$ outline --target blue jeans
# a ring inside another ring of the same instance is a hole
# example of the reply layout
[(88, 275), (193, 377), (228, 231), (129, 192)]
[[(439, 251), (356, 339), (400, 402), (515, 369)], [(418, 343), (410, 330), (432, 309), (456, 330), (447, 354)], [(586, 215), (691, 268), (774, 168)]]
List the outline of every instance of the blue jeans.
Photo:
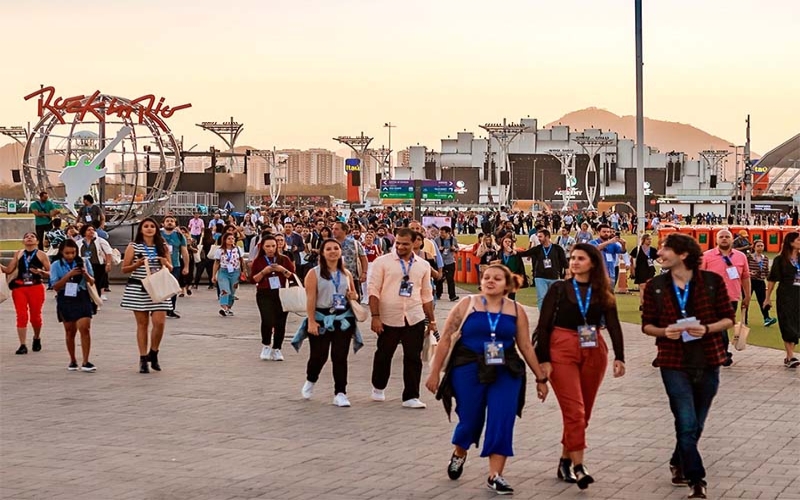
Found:
[(719, 387), (719, 366), (714, 368), (681, 370), (661, 368), (662, 380), (668, 396), (671, 410), (674, 416), (677, 444), (669, 464), (681, 468), (685, 478), (693, 484), (704, 480), (706, 472), (698, 449), (698, 445), (710, 407)]
[(233, 305), (235, 298), (235, 294), (241, 272), (237, 269), (230, 272), (225, 269), (219, 269), (217, 276), (217, 281), (220, 292), (219, 297), (220, 306), (229, 307)]
[(543, 300), (549, 289), (557, 280), (553, 280), (542, 278), (534, 278), (535, 285), (537, 297), (537, 306), (539, 311), (541, 311)]

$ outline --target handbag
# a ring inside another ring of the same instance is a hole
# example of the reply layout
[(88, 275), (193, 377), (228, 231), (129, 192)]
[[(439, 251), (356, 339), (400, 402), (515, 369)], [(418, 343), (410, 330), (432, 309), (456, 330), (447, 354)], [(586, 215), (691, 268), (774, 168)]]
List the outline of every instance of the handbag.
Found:
[(356, 300), (352, 298), (349, 302), (354, 315), (357, 321), (362, 322), (366, 321), (369, 317), (369, 312), (368, 308)]
[(87, 283), (86, 284), (86, 288), (91, 300), (96, 306), (98, 308), (102, 307), (103, 302), (100, 296), (97, 291), (96, 287)]
[(150, 273), (149, 259), (145, 259), (145, 267), (147, 276), (141, 280), (142, 285), (152, 300), (157, 303), (162, 302), (180, 293), (181, 287), (177, 279), (176, 279), (165, 266), (155, 273)]
[(115, 265), (120, 265), (122, 262), (122, 257), (120, 252), (118, 248), (114, 248), (111, 253), (112, 259), (112, 264)]
[(196, 249), (196, 251), (192, 254), (192, 258), (195, 264), (199, 264), (202, 261), (201, 256), (202, 249), (202, 245), (199, 245)]
[(444, 372), (448, 366), (452, 354), (456, 345), (460, 339), (461, 335), (461, 331), (466, 320), (469, 316), (472, 309), (474, 300), (474, 296), (470, 294), (469, 299), (470, 301), (467, 309), (467, 313), (462, 319), (461, 323), (456, 331), (451, 334), (451, 342), (441, 368), (441, 371)]
[(285, 286), (279, 289), (279, 296), (281, 303), (281, 307), (284, 312), (305, 313), (307, 312), (307, 297), (305, 289), (296, 274), (292, 274), (297, 284), (296, 286), (289, 287), (289, 281), (287, 278)]
[(422, 362), (429, 362), (433, 360), (438, 344), (435, 334), (433, 332), (426, 334), (423, 342), (422, 357)]
[(747, 345), (747, 339), (750, 332), (750, 328), (746, 325), (741, 322), (735, 324), (734, 329), (733, 343), (736, 350), (741, 351), (746, 349)]

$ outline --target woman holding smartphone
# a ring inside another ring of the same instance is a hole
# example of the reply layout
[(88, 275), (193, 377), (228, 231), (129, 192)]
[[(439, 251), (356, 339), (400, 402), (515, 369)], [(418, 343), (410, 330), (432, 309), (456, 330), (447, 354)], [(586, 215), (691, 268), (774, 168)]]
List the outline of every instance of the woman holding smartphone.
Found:
[[(95, 308), (88, 291), (87, 287), (95, 286), (95, 280), (93, 274), (93, 268), (90, 262), (78, 256), (78, 244), (70, 239), (63, 241), (50, 270), (50, 284), (57, 293), (56, 300), (56, 310), (58, 319), (64, 326), (67, 350), (70, 357), (70, 362), (67, 369), (71, 371), (96, 372), (96, 367), (89, 360), (91, 344), (91, 321)], [(75, 337), (79, 331), (81, 337), (82, 363), (79, 369), (76, 357)]]
[(279, 293), (280, 288), (285, 287), (287, 279), (291, 277), (295, 270), (293, 263), (289, 258), (278, 253), (278, 244), (275, 236), (268, 234), (261, 239), (251, 270), (252, 281), (257, 285), (256, 301), (260, 312), (261, 324), (262, 350), (260, 356), (261, 360), (284, 361), (281, 349), (285, 334), (288, 313), (283, 311)]
[[(163, 337), (166, 312), (172, 310), (172, 303), (170, 299), (155, 303), (142, 285), (142, 280), (147, 278), (146, 261), (151, 274), (165, 268), (172, 272), (172, 266), (167, 247), (156, 221), (149, 216), (140, 222), (134, 240), (127, 246), (122, 263), (122, 273), (130, 273), (121, 304), (121, 308), (133, 311), (137, 327), (137, 341), (140, 357), (140, 373), (150, 373), (149, 367), (157, 371), (161, 370), (158, 355), (161, 341)], [(152, 328), (149, 339), (149, 351), (148, 348), (148, 331), (152, 323)]]

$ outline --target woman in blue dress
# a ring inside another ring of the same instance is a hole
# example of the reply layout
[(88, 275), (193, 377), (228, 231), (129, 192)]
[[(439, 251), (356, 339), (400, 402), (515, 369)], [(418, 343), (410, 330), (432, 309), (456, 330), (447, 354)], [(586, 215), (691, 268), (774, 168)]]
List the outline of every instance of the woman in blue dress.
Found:
[(481, 294), (465, 298), (449, 313), (426, 386), (441, 399), (449, 417), (452, 397), (456, 399), (456, 413), (459, 418), (452, 440), (454, 448), (448, 468), (448, 476), (454, 480), (461, 476), (469, 447), (473, 444), (478, 445), (485, 423), (485, 435), (481, 457), (489, 457), (489, 472), (487, 486), (499, 494), (513, 494), (513, 489), (502, 476), (507, 457), (513, 456), (513, 430), (516, 416), (520, 415), (524, 405), (526, 362), (536, 375), (538, 398), (544, 401), (548, 393), (547, 380), (539, 364), (529, 337), (528, 318), (522, 306), (506, 297), (521, 285), (521, 278), (501, 264), (492, 264), (485, 269), (481, 281)]

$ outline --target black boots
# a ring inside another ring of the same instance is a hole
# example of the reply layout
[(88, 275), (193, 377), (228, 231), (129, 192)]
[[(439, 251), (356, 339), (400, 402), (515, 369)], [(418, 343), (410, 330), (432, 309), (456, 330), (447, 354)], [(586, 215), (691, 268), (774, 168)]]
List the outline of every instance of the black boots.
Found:
[(148, 356), (146, 355), (144, 356), (140, 356), (140, 368), (139, 373), (150, 373), (149, 367), (148, 364)]
[(576, 483), (577, 479), (571, 468), (572, 463), (570, 458), (561, 458), (558, 465), (557, 474), (558, 479), (568, 483)]
[(155, 351), (151, 349), (148, 354), (147, 356), (148, 360), (150, 363), (151, 368), (156, 371), (161, 371), (161, 368), (158, 361), (158, 351)]
[(594, 480), (587, 470), (583, 464), (574, 465), (573, 469), (577, 482), (579, 489), (583, 490), (587, 488)]

